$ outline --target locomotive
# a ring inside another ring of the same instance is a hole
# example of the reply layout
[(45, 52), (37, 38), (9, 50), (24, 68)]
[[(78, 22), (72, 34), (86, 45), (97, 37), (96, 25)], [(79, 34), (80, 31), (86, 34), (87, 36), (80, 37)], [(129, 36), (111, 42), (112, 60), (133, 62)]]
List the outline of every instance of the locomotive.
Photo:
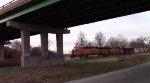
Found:
[(134, 54), (141, 53), (149, 53), (150, 52), (150, 48), (129, 48), (115, 47), (110, 48), (108, 47), (101, 47), (103, 48), (97, 47), (92, 47), (82, 46), (84, 47), (79, 46), (75, 46), (72, 51), (72, 57), (88, 57), (88, 55), (96, 55), (104, 57), (104, 56), (115, 55), (125, 55), (132, 54), (136, 53)]

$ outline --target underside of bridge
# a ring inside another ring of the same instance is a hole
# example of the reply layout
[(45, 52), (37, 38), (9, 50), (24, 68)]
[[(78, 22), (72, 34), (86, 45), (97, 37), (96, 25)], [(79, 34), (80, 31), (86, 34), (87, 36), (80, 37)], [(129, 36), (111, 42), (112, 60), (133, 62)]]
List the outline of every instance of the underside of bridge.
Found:
[[(6, 24), (7, 21), (12, 20), (18, 22), (28, 23), (31, 24), (48, 26), (54, 28), (60, 28), (62, 29), (71, 27), (75, 26), (89, 23), (93, 22), (100, 21), (108, 19), (117, 17), (122, 16), (128, 15), (141, 12), (148, 11), (150, 8), (150, 1), (148, 0), (102, 0), (18, 0), (18, 3), (12, 3), (9, 8), (7, 6), (1, 9), (0, 10), (0, 31), (1, 31), (0, 35), (7, 36), (0, 39), (2, 41), (6, 41), (12, 39), (21, 37), (20, 36), (20, 31), (17, 29), (11, 27), (7, 27)], [(32, 31), (31, 34), (37, 34), (36, 32)], [(19, 5), (17, 4), (22, 3), (24, 4)], [(37, 7), (38, 9), (35, 8)], [(11, 10), (9, 9), (12, 8)], [(6, 34), (9, 33), (11, 34)]]
[(24, 57), (29, 56), (30, 56), (29, 51), (29, 45), (30, 35), (41, 34), (42, 55), (47, 55), (47, 49), (48, 49), (47, 45), (48, 37), (48, 33), (52, 33), (56, 34), (57, 44), (58, 50), (57, 48), (58, 54), (63, 55), (63, 34), (69, 33), (69, 30), (66, 29), (75, 26), (89, 23), (93, 22), (100, 21), (112, 18), (128, 15), (141, 12), (148, 11), (150, 8), (150, 1), (148, 0), (19, 0), (15, 2), (14, 2), (7, 6), (0, 9), (0, 41), (2, 42), (21, 37), (23, 50), (22, 52), (23, 56), (22, 64), (26, 64), (24, 62)]

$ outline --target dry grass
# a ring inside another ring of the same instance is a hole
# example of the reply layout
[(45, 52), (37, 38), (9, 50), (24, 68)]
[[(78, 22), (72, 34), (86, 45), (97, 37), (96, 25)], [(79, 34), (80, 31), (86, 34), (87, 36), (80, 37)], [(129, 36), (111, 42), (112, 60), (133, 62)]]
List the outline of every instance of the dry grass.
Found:
[(140, 62), (141, 60), (141, 62), (145, 61), (149, 61), (150, 59), (150, 54), (148, 53), (145, 53), (141, 54), (136, 54), (124, 56), (119, 57), (118, 61), (119, 59), (119, 62)]
[(145, 62), (150, 60), (150, 55), (148, 54), (139, 54), (141, 55), (136, 55), (124, 56), (118, 57), (118, 60), (108, 60), (108, 63), (106, 59), (104, 62), (100, 61), (96, 61), (82, 60), (66, 62), (63, 66), (56, 66), (38, 67), (25, 68), (17, 67), (1, 67), (0, 70), (0, 83), (64, 83), (62, 82), (73, 80), (82, 78), (99, 74), (103, 74), (104, 73), (113, 71), (129, 67)]
[[(99, 62), (77, 61), (71, 61), (73, 62), (68, 62), (66, 63), (62, 66), (56, 66), (38, 67), (27, 68), (15, 67), (1, 67), (0, 70), (0, 82), (5, 83), (39, 83), (62, 83), (66, 81), (78, 79), (82, 78), (99, 74), (103, 74), (104, 73), (113, 71), (128, 67), (130, 67), (139, 63), (120, 62), (116, 61), (108, 62)], [(6, 79), (8, 80), (5, 80)]]
[(119, 62), (107, 62), (100, 63), (94, 62), (90, 63), (92, 62), (80, 61), (76, 61), (78, 62), (70, 62), (64, 63), (66, 64), (62, 66), (58, 66), (38, 67), (27, 68), (15, 67), (1, 67), (0, 70), (0, 82), (3, 83), (34, 83), (60, 83), (71, 80), (82, 78), (89, 76), (94, 76), (92, 75), (100, 74), (113, 71), (116, 70), (127, 67), (134, 65), (126, 62), (117, 63)]

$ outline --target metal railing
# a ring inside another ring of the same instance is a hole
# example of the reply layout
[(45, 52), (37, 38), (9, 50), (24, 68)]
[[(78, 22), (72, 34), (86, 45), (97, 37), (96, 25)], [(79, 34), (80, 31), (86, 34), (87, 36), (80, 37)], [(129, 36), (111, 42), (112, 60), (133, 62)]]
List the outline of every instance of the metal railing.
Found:
[(19, 0), (13, 0), (0, 7), (0, 9), (1, 9), (17, 1)]

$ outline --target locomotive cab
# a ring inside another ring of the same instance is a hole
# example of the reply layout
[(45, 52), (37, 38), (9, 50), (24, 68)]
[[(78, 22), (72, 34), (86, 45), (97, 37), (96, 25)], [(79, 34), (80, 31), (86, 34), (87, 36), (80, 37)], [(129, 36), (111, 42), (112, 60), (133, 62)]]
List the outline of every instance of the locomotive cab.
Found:
[(78, 57), (82, 54), (81, 51), (82, 47), (76, 46), (75, 46), (72, 51), (72, 57)]

